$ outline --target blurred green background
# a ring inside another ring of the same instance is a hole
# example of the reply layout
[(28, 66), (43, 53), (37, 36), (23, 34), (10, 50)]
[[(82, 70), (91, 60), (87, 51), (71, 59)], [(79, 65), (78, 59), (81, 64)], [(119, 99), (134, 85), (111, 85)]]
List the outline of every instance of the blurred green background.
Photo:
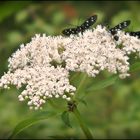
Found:
[[(45, 33), (48, 35), (57, 35), (61, 34), (62, 29), (79, 25), (88, 17), (94, 14), (98, 14), (98, 19), (95, 25), (100, 24), (106, 25), (107, 24), (112, 27), (122, 21), (130, 19), (131, 20), (131, 24), (128, 29), (135, 31), (140, 30), (140, 18), (139, 14), (140, 8), (140, 1), (67, 1), (51, 1), (38, 2), (28, 1), (15, 1), (7, 2), (0, 2), (0, 77), (7, 69), (7, 58), (18, 48), (20, 44), (29, 42), (36, 33)], [(85, 100), (87, 101), (87, 106), (79, 105), (79, 109), (88, 126), (91, 130), (93, 132), (94, 138), (140, 138), (140, 75), (138, 71), (130, 74), (132, 75), (128, 78), (117, 81), (114, 85), (104, 89), (95, 91), (87, 96)], [(20, 92), (14, 88), (7, 90), (1, 90), (0, 97), (0, 138), (7, 138), (17, 123), (24, 119), (29, 115), (34, 113), (34, 111), (29, 110), (26, 103), (19, 102), (17, 97)], [(51, 138), (48, 136), (61, 136), (67, 138), (83, 138), (84, 136), (74, 117), (71, 114), (70, 119), (73, 128), (69, 128), (62, 122), (60, 117), (52, 118), (48, 120), (40, 122), (28, 128), (17, 135), (16, 138)], [(92, 80), (95, 82), (106, 77), (106, 73), (103, 73)], [(66, 105), (66, 103), (62, 100), (57, 99), (56, 101), (61, 105)], [(50, 110), (52, 109), (47, 103), (43, 110)], [(134, 60), (132, 57), (131, 64), (140, 60), (140, 59)], [(78, 85), (78, 81), (74, 84)]]

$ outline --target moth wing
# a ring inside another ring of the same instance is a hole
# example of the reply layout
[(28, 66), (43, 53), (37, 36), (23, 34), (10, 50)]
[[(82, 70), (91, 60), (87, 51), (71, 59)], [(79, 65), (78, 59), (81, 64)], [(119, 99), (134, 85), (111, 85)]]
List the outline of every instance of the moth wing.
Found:
[(127, 21), (124, 21), (120, 23), (114, 27), (108, 30), (114, 33), (117, 31), (119, 31), (129, 26), (131, 22), (130, 20), (125, 20)]
[(126, 20), (128, 21), (124, 21), (115, 26), (114, 28), (118, 30), (118, 31), (123, 29), (129, 26), (131, 22), (130, 20)]
[(97, 15), (94, 15), (90, 17), (84, 21), (85, 22), (81, 24), (81, 28), (83, 29), (87, 29), (95, 23), (97, 19)]
[(138, 32), (129, 32), (130, 37), (131, 36), (134, 36), (140, 38), (140, 31), (136, 31)]
[(76, 28), (70, 28), (62, 30), (62, 33), (67, 36), (68, 36), (72, 34), (76, 34)]

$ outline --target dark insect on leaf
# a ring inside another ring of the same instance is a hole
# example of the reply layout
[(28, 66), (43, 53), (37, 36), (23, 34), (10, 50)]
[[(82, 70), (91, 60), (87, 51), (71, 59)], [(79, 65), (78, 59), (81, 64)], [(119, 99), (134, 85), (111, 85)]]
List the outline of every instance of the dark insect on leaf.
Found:
[(140, 31), (136, 31), (138, 32), (125, 32), (127, 33), (131, 36), (137, 37), (140, 38)]
[(97, 19), (97, 15), (92, 15), (94, 16), (89, 17), (84, 23), (79, 26), (75, 27), (77, 28), (72, 28), (64, 29), (62, 32), (64, 35), (69, 36), (72, 34), (77, 34), (81, 32), (83, 32), (95, 23)]

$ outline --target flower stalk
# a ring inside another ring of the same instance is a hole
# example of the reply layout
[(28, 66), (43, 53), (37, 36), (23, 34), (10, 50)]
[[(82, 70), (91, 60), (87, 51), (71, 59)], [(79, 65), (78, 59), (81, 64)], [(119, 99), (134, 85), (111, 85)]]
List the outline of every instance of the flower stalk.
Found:
[(85, 80), (86, 82), (87, 74), (83, 74), (85, 75), (82, 75), (82, 79), (79, 84), (76, 91), (75, 95), (77, 95), (77, 92), (78, 94), (81, 88), (84, 84)]
[[(72, 112), (76, 118), (81, 128), (87, 139), (93, 139), (93, 137), (90, 131), (84, 122), (78, 109), (77, 108), (76, 104), (75, 106), (72, 111)], [(87, 75), (88, 74), (84, 74), (83, 76), (82, 74), (82, 78), (77, 88), (75, 95), (78, 95), (78, 92), (79, 94), (82, 87), (83, 86), (85, 81), (86, 81)], [(74, 101), (73, 104), (75, 104)]]
[[(93, 139), (93, 137), (90, 131), (82, 118), (82, 117), (78, 109), (77, 110), (76, 102), (74, 101), (70, 101), (72, 102), (68, 102), (68, 110), (73, 113), (76, 118), (78, 123), (81, 128), (87, 139)], [(57, 109), (62, 111), (63, 109), (62, 108), (57, 106), (55, 103), (50, 100), (48, 100), (48, 102), (52, 107), (57, 108)]]
[(75, 116), (79, 124), (87, 139), (93, 139), (93, 137), (90, 131), (84, 122), (78, 109), (76, 107), (73, 111), (73, 113)]

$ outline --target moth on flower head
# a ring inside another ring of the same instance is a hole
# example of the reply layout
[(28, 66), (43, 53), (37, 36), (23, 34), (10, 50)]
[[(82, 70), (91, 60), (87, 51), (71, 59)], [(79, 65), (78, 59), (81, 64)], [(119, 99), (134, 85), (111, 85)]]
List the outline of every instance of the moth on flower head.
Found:
[[(23, 87), (24, 89), (18, 97), (19, 101), (23, 101), (27, 100), (27, 104), (30, 108), (39, 109), (46, 103), (48, 99), (53, 98), (60, 98), (65, 99), (68, 103), (68, 107), (69, 111), (74, 111), (77, 105), (73, 100), (73, 96), (77, 93), (76, 88), (71, 82), (70, 72), (84, 72), (89, 76), (94, 78), (95, 77), (105, 70), (113, 74), (119, 74), (119, 77), (123, 79), (131, 75), (129, 73), (130, 67), (129, 58), (130, 54), (140, 54), (140, 40), (134, 37), (124, 34), (127, 32), (119, 32), (115, 35), (119, 36), (119, 43), (112, 39), (111, 33), (108, 33), (109, 29), (103, 28), (100, 24), (93, 30), (86, 30), (92, 23), (87, 25), (89, 26), (85, 26), (85, 31), (83, 35), (69, 37), (57, 36), (49, 36), (37, 34), (32, 38), (30, 42), (25, 45), (22, 44), (18, 50), (9, 58), (8, 62), (9, 62), (8, 66), (9, 70), (0, 78), (0, 88), (10, 88), (10, 84), (16, 86), (18, 89)], [(122, 29), (128, 26), (129, 22), (123, 22), (112, 28), (110, 32), (117, 31)], [(139, 32), (137, 33), (130, 32), (132, 36), (139, 35)], [(118, 50), (118, 44), (121, 44), (121, 46)]]
[(130, 25), (131, 21), (129, 20), (125, 20), (127, 21), (124, 21), (120, 23), (114, 27), (109, 29), (109, 32), (113, 35), (115, 40), (118, 41), (119, 37), (115, 35), (118, 33), (116, 32), (122, 30)]
[(64, 35), (69, 36), (72, 34), (77, 34), (81, 32), (82, 33), (83, 32), (95, 23), (97, 19), (97, 15), (94, 15), (85, 20), (85, 22), (81, 24), (82, 25), (75, 27), (77, 28), (72, 28), (64, 29), (62, 32)]
[(125, 32), (127, 33), (131, 36), (137, 37), (139, 40), (140, 36), (140, 31), (135, 31), (137, 32)]

